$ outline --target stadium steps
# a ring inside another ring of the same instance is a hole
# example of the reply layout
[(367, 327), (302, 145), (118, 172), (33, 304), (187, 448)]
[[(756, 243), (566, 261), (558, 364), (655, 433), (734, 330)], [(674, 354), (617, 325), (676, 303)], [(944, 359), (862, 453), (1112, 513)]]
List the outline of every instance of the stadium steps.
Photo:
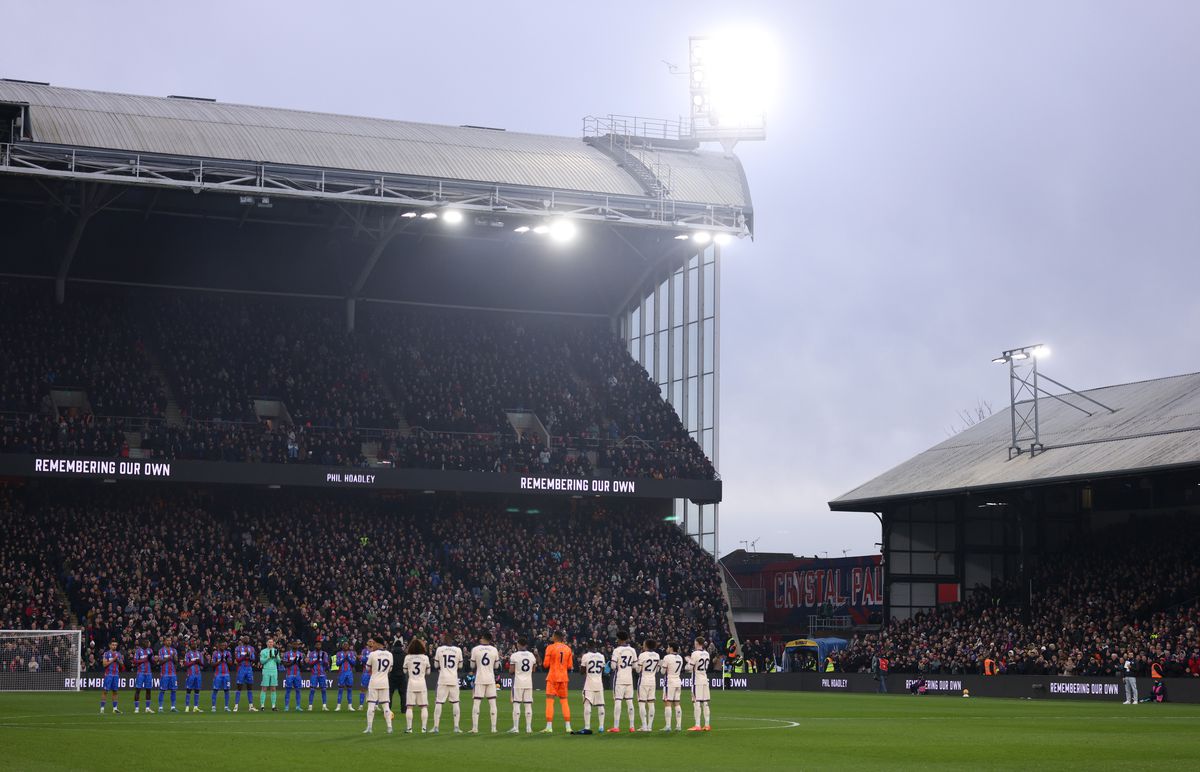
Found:
[(657, 198), (670, 194), (667, 186), (663, 180), (635, 154), (628, 149), (628, 137), (616, 134), (608, 134), (600, 136), (584, 138), (584, 142), (588, 143), (610, 157), (623, 169), (638, 182), (648, 196)]
[(734, 640), (739, 653), (743, 651), (741, 642), (732, 610), (733, 608), (726, 578), (724, 566), (719, 564), (720, 568), (718, 575), (720, 579), (721, 587), (721, 591), (725, 601), (727, 623), (730, 635)]
[(142, 431), (125, 431), (124, 434), (126, 443), (129, 449), (129, 458), (134, 459), (148, 458), (148, 454), (141, 448), (142, 438)]
[(380, 443), (376, 441), (363, 441), (360, 445), (360, 451), (370, 466), (379, 466), (378, 455)]
[(412, 432), (411, 426), (404, 415), (398, 412), (397, 415), (397, 429), (400, 436), (405, 437), (411, 436)]
[(166, 374), (150, 346), (146, 345), (144, 349), (144, 354), (149, 365), (149, 371), (160, 383), (166, 398), (163, 415), (167, 425), (174, 427), (182, 427), (185, 423), (182, 412)]

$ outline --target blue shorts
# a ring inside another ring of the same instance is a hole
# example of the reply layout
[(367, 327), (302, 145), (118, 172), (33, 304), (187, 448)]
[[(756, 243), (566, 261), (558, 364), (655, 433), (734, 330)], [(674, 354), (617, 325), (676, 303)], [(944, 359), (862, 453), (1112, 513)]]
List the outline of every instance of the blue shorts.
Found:
[(301, 688), (301, 676), (285, 676), (284, 680), (284, 684), (285, 689), (290, 688), (297, 689), (297, 690)]
[(327, 688), (328, 684), (326, 677), (322, 675), (316, 675), (311, 677), (310, 682), (310, 688), (315, 689), (321, 689), (323, 690)]
[(159, 687), (160, 691), (177, 691), (177, 676), (161, 676), (160, 678)]
[(212, 688), (213, 691), (222, 690), (230, 690), (230, 677), (227, 675), (217, 675), (219, 676), (214, 676)]
[(370, 682), (371, 677), (369, 673), (364, 672), (360, 679), (360, 687), (364, 688), (364, 689), (368, 687)]
[(153, 677), (151, 674), (138, 674), (136, 677), (134, 687), (136, 689), (150, 689), (154, 688)]
[(254, 684), (252, 667), (242, 667), (238, 669), (236, 680), (236, 683), (240, 685), (244, 684), (252, 686)]
[(353, 675), (354, 676), (353, 670), (345, 669), (339, 675), (337, 683), (339, 687), (352, 687), (354, 683)]
[(202, 686), (200, 675), (191, 675), (186, 678), (185, 687), (186, 690), (200, 690)]
[(116, 691), (119, 687), (120, 677), (115, 675), (108, 675), (104, 677), (102, 689), (105, 691)]

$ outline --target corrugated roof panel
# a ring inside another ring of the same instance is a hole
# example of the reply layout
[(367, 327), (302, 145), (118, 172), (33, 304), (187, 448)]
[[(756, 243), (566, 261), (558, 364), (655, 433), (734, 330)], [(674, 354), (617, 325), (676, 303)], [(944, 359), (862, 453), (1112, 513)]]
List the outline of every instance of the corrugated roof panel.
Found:
[[(34, 141), (139, 152), (320, 167), (640, 197), (644, 194), (638, 182), (606, 155), (575, 138), (465, 128), (231, 104), (77, 90), (0, 81), (0, 100), (28, 102)], [(663, 161), (672, 167), (672, 199), (694, 203), (742, 206), (748, 201), (739, 163), (718, 153), (675, 153)]]
[(1116, 410), (1112, 414), (1069, 394), (1066, 398), (1094, 413), (1090, 416), (1048, 397), (1039, 401), (1041, 439), (1047, 450), (1032, 457), (1027, 453), (1008, 460), (1011, 426), (1008, 408), (912, 458), (830, 502), (834, 509), (852, 509), (856, 501), (873, 504), (888, 499), (992, 486), (1034, 483), (1059, 478), (1109, 474), (1184, 464), (1200, 464), (1200, 373), (1093, 389), (1082, 393)]

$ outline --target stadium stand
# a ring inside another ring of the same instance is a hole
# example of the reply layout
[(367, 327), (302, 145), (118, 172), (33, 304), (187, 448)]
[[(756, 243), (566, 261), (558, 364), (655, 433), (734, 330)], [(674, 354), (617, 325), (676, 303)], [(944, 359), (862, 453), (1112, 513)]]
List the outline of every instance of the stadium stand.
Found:
[(1168, 676), (1195, 675), (1200, 664), (1200, 569), (1194, 559), (1200, 540), (1188, 516), (1149, 519), (1098, 533), (1094, 538), (1078, 540), (1071, 549), (1044, 563), (1035, 575), (1029, 613), (1023, 609), (1021, 588), (1012, 583), (976, 590), (968, 600), (900, 621), (894, 621), (884, 631), (856, 637), (849, 648), (835, 656), (842, 671), (868, 672), (873, 654), (882, 651), (891, 659), (895, 673), (981, 673), (984, 658), (994, 657), (1003, 672), (1033, 675), (1119, 675), (1126, 653), (1133, 652), (1142, 676), (1149, 674), (1150, 661), (1159, 661)]
[(343, 638), (361, 642), (370, 632), (447, 636), (464, 643), (486, 630), (507, 646), (523, 633), (547, 644), (551, 630), (563, 629), (569, 641), (613, 640), (618, 626), (661, 639), (686, 640), (698, 634), (722, 641), (725, 615), (716, 564), (691, 539), (642, 505), (580, 506), (563, 513), (514, 514), (494, 511), (494, 505), (441, 497), (388, 499), (359, 496), (160, 489), (148, 494), (81, 484), (4, 493), (0, 525), (12, 534), (36, 511), (42, 527), (28, 540), (8, 540), (0, 556), (6, 595), (4, 625), (16, 628), (70, 627), (64, 596), (84, 633), (86, 664), (115, 637), (129, 645), (140, 636), (185, 635), (210, 647), (218, 637), (244, 632), (259, 640), (276, 633), (331, 647)]

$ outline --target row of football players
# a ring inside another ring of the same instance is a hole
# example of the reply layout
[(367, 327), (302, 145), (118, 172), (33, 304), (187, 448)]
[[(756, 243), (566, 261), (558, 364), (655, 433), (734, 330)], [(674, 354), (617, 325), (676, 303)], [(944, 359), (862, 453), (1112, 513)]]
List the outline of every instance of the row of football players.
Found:
[[(684, 658), (675, 644), (667, 644), (665, 655), (659, 656), (655, 640), (645, 639), (640, 653), (629, 644), (629, 634), (621, 630), (609, 657), (602, 654), (600, 644), (591, 644), (578, 663), (585, 676), (583, 691), (584, 721), (580, 732), (572, 732), (568, 694), (568, 674), (575, 666), (574, 653), (558, 632), (542, 657), (541, 666), (548, 671), (546, 683), (546, 723), (542, 733), (552, 733), (556, 698), (561, 707), (567, 733), (591, 734), (592, 711), (598, 710), (598, 732), (605, 732), (604, 674), (607, 668), (611, 671), (614, 714), (610, 733), (620, 732), (621, 707), (624, 702), (630, 732), (651, 732), (655, 719), (659, 675), (663, 677), (663, 700), (667, 715), (662, 731), (682, 730), (682, 683), (685, 670), (691, 675), (694, 724), (688, 731), (709, 731), (711, 727), (708, 676), (709, 658), (703, 639), (694, 640), (694, 650)], [(427, 676), (432, 668), (438, 670), (432, 733), (438, 733), (444, 704), (451, 704), (453, 732), (460, 732), (459, 671), (467, 664), (474, 673), (471, 733), (478, 733), (481, 703), (488, 702), (492, 732), (496, 732), (498, 715), (496, 671), (503, 659), (486, 634), (465, 658), (462, 649), (447, 640), (429, 656), (424, 640), (415, 637), (408, 645), (401, 667), (407, 681), (405, 692), (406, 733), (413, 732), (415, 708), (421, 711), (421, 733), (428, 731), (429, 717)], [(523, 637), (505, 659), (513, 676), (511, 691), (513, 723), (510, 733), (519, 733), (523, 716), (526, 732), (532, 733), (533, 675), (539, 660)], [(368, 680), (366, 733), (372, 732), (375, 707), (383, 710), (389, 733), (393, 730), (390, 694), (394, 683), (390, 678), (395, 658), (373, 637), (365, 669)], [(640, 729), (634, 727), (634, 672), (639, 675), (636, 696), (640, 717)]]

